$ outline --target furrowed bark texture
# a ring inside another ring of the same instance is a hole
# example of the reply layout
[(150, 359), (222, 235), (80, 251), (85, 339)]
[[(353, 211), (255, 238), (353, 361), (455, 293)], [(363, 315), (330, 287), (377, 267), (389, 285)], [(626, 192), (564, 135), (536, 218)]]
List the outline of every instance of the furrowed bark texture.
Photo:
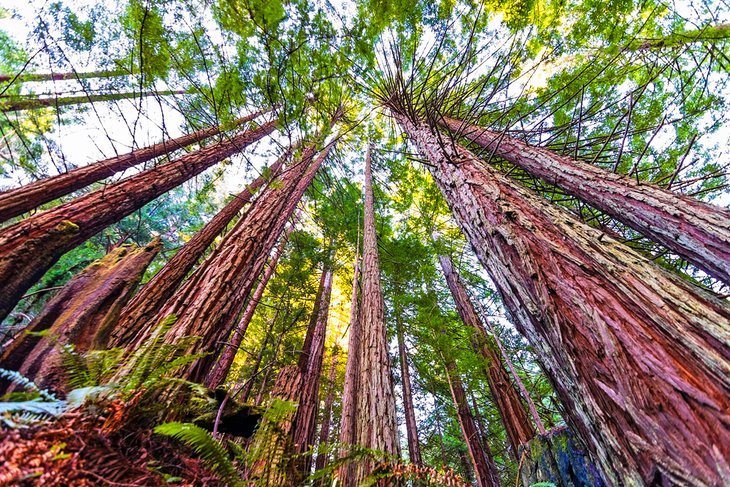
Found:
[(45, 98), (39, 98), (11, 99), (0, 102), (0, 111), (5, 112), (11, 112), (50, 107), (59, 107), (106, 101), (117, 101), (121, 100), (155, 96), (182, 95), (186, 93), (184, 90), (152, 91), (138, 93), (118, 93), (61, 97)]
[(268, 282), (273, 275), (278, 261), (282, 253), (290, 235), (294, 228), (292, 223), (279, 243), (270, 259), (266, 268), (257, 286), (249, 300), (244, 311), (223, 351), (211, 371), (206, 377), (205, 384), (209, 389), (215, 389), (223, 383), (232, 365), (237, 352), (241, 344), (258, 305), (262, 298)]
[[(323, 469), (328, 465), (329, 455), (323, 450), (329, 445), (333, 408), (335, 396), (337, 367), (339, 355), (339, 347), (335, 346), (332, 352), (332, 358), (328, 376), (328, 382), (327, 395), (324, 403), (320, 431), (318, 446), (318, 451), (315, 466), (315, 472)], [(323, 479), (319, 479), (314, 485), (320, 487), (325, 487), (327, 481)]]
[[(359, 312), (359, 302), (358, 297), (360, 268), (358, 251), (356, 251), (354, 266), (354, 272), (352, 284), (351, 309), (348, 336), (347, 358), (342, 397), (342, 404), (340, 430), (340, 443), (347, 445), (357, 444), (356, 431), (358, 385), (360, 370), (361, 342), (361, 330)], [(355, 483), (355, 466), (351, 461), (338, 468), (337, 477), (343, 487), (353, 487)], [(348, 452), (342, 451), (339, 456), (343, 456)]]
[[(384, 316), (384, 305), (381, 286), (375, 219), (370, 147), (368, 147), (365, 162), (365, 180), (364, 184), (365, 200), (363, 244), (362, 307), (360, 330), (362, 334), (360, 366), (361, 371), (358, 388), (357, 435), (357, 442), (360, 446), (381, 451), (391, 455), (398, 455), (396, 411), (386, 328)], [(370, 461), (360, 461), (357, 467), (357, 477), (361, 482), (371, 471), (374, 463)]]
[[(319, 401), (319, 393), (324, 355), (326, 331), (331, 298), (333, 271), (330, 264), (326, 264), (323, 270), (319, 305), (315, 307), (314, 326), (308, 346), (304, 348), (300, 357), (305, 363), (300, 362), (299, 366), (302, 377), (302, 390), (298, 400), (299, 404), (294, 418), (293, 435), (293, 454), (302, 454), (307, 452), (314, 443), (317, 416)], [(305, 479), (311, 469), (312, 455), (303, 455), (295, 458), (292, 462), (293, 471), (292, 478)]]
[(730, 455), (730, 314), (726, 303), (705, 295), (654, 265), (648, 260), (521, 187), (463, 149), (448, 144), (440, 145), (429, 127), (395, 115), (432, 167), (431, 171), (460, 226), (497, 287), (518, 328), (532, 344), (566, 410), (567, 420), (598, 458), (610, 483), (625, 485), (720, 485), (726, 482)]
[(300, 160), (286, 169), (278, 179), (278, 184), (268, 186), (266, 191), (260, 195), (253, 206), (240, 220), (203, 264), (179, 289), (168, 303), (161, 310), (153, 321), (158, 322), (164, 317), (175, 314), (178, 319), (167, 333), (166, 340), (172, 343), (184, 336), (199, 336), (201, 340), (192, 345), (191, 353), (205, 352), (210, 354), (187, 367), (179, 374), (188, 380), (201, 381), (209, 371), (235, 325), (235, 320), (242, 308), (271, 251), (319, 167), (326, 157), (333, 144), (329, 143), (313, 161), (317, 145), (311, 145), (305, 149)]
[(1, 363), (3, 368), (17, 370), (41, 386), (62, 386), (58, 369), (60, 362), (60, 345), (74, 345), (77, 352), (106, 348), (109, 331), (115, 325), (119, 312), (135, 290), (147, 267), (161, 248), (160, 240), (156, 240), (141, 248), (131, 244), (118, 247), (71, 279), (45, 307), (26, 330), (36, 332), (49, 330), (49, 335), (42, 337), (24, 334), (16, 338), (10, 347), (4, 352)]
[(483, 444), (480, 433), (468, 405), (466, 394), (454, 362), (449, 358), (445, 363), (447, 377), (458, 419), (474, 470), (478, 487), (499, 487), (499, 477), (488, 445)]
[(530, 146), (523, 142), (508, 136), (490, 131), (449, 118), (444, 118), (441, 123), (451, 131), (462, 135), (498, 156), (534, 175), (561, 188), (570, 194), (606, 213), (640, 233), (665, 246), (723, 282), (730, 285), (730, 210), (702, 202), (650, 184), (640, 184), (626, 176), (613, 173), (542, 148)]
[[(162, 306), (168, 301), (208, 248), (227, 226), (251, 200), (254, 194), (270, 180), (263, 173), (235, 197), (183, 246), (151, 280), (147, 282), (124, 309), (120, 318), (120, 325), (116, 328), (111, 342), (112, 346), (127, 347), (141, 336), (149, 333), (154, 325), (154, 317)], [(286, 152), (271, 167), (271, 177), (277, 176), (290, 153)]]
[[(29, 211), (62, 196), (64, 196), (110, 176), (116, 173), (185, 147), (221, 133), (221, 127), (210, 127), (177, 138), (168, 140), (118, 156), (101, 160), (59, 175), (39, 180), (12, 190), (0, 193), (0, 223)], [(239, 126), (260, 116), (267, 111), (261, 111), (239, 119), (235, 122), (234, 127)]]
[(403, 389), (403, 403), (406, 422), (409, 456), (411, 463), (421, 466), (423, 464), (421, 456), (416, 419), (411, 386), (411, 379), (409, 367), (400, 309), (396, 305), (395, 316), (400, 365)]
[(491, 395), (504, 425), (513, 454), (516, 456), (520, 445), (526, 443), (536, 434), (516, 389), (513, 386), (498, 354), (490, 343), (489, 337), (467, 293), (466, 289), (449, 257), (443, 255), (438, 258), (456, 305), (457, 311), (465, 324), (473, 330), (474, 344), (478, 352), (482, 354), (488, 363), (486, 376)]
[(247, 131), (226, 141), (205, 148), (145, 171), (59, 206), (30, 217), (5, 229), (0, 232), (0, 281), (3, 287), (0, 297), (0, 321), (6, 317), (21, 297), (60, 257), (109, 225), (115, 223), (156, 198), (202, 172), (208, 168), (274, 131), (277, 121), (271, 121), (259, 127)]

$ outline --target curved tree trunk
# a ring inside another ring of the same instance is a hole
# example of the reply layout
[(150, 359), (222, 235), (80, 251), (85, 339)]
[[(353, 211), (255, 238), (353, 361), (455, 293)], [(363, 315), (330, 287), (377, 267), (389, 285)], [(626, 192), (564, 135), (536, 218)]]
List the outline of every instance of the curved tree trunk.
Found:
[(496, 487), (500, 485), (499, 478), (489, 446), (483, 443), (473, 416), (469, 408), (465, 391), (454, 362), (451, 358), (445, 361), (446, 374), (461, 430), (468, 448), (469, 455), (473, 466), (478, 487)]
[(279, 258), (283, 252), (289, 236), (294, 228), (293, 221), (270, 258), (267, 266), (252, 296), (250, 297), (245, 309), (229, 340), (226, 344), (214, 367), (206, 377), (205, 384), (209, 389), (215, 389), (221, 385), (226, 378), (258, 305), (262, 298), (268, 282), (273, 275)]
[(486, 376), (492, 398), (504, 425), (513, 455), (516, 457), (520, 445), (524, 444), (534, 437), (535, 432), (517, 391), (512, 384), (500, 357), (489, 341), (489, 337), (468, 295), (465, 287), (451, 261), (448, 256), (440, 255), (439, 260), (456, 305), (457, 310), (463, 322), (472, 329), (475, 347), (478, 353), (481, 353), (488, 362)]
[[(341, 423), (340, 430), (340, 443), (344, 445), (351, 445), (356, 444), (356, 429), (358, 386), (360, 371), (361, 341), (361, 332), (358, 294), (360, 269), (359, 264), (359, 253), (356, 249), (352, 287), (350, 316), (348, 336), (347, 357), (342, 397)], [(353, 462), (347, 462), (338, 469), (337, 476), (343, 487), (353, 487), (355, 483), (355, 466)], [(346, 455), (347, 451), (341, 451), (340, 456)]]
[[(252, 198), (255, 193), (270, 180), (265, 172), (250, 184), (221, 210), (178, 251), (142, 288), (122, 312), (119, 325), (116, 329), (111, 342), (112, 346), (127, 347), (149, 333), (154, 325), (154, 318), (159, 310), (173, 294), (213, 242)], [(289, 156), (291, 151), (286, 151), (271, 167), (270, 174), (274, 177), (279, 174), (282, 166)]]
[(503, 134), (492, 132), (454, 119), (444, 118), (440, 122), (452, 132), (462, 135), (507, 161), (518, 166), (531, 174), (557, 186), (574, 196), (604, 212), (640, 233), (665, 246), (720, 280), (730, 285), (730, 210), (701, 202), (654, 185), (637, 183), (627, 176), (616, 174), (543, 148), (530, 146), (523, 142)]
[[(374, 199), (372, 185), (371, 150), (369, 145), (365, 160), (365, 177), (364, 186), (365, 200), (363, 246), (362, 304), (361, 329), (362, 335), (360, 365), (361, 370), (358, 387), (357, 436), (357, 443), (363, 447), (381, 451), (391, 455), (398, 455), (398, 444), (395, 402), (388, 349), (387, 330), (384, 317), (384, 306), (380, 278), (380, 273), (375, 224)], [(357, 466), (357, 477), (360, 482), (370, 473), (373, 467), (373, 460), (362, 460)]]
[(130, 177), (67, 203), (30, 217), (5, 229), (0, 232), (0, 282), (3, 288), (0, 298), (0, 321), (6, 317), (21, 297), (60, 257), (109, 225), (115, 223), (156, 198), (202, 172), (208, 168), (274, 131), (276, 124), (275, 120), (254, 129), (249, 130), (226, 141), (210, 146)]
[(146, 246), (141, 248), (131, 245), (117, 247), (104, 257), (96, 261), (68, 282), (29, 325), (27, 331), (38, 332), (49, 330), (48, 334), (42, 337), (24, 334), (16, 338), (13, 343), (3, 354), (1, 367), (16, 370), (43, 387), (61, 386), (57, 371), (60, 361), (59, 346), (72, 344), (77, 352), (106, 348), (109, 332), (116, 323), (119, 312), (136, 288), (147, 267), (161, 248), (160, 240), (155, 240)]
[[(0, 223), (29, 211), (62, 196), (69, 194), (124, 170), (185, 147), (221, 133), (222, 128), (217, 126), (204, 129), (173, 139), (168, 140), (124, 154), (98, 161), (56, 176), (48, 177), (14, 189), (0, 193)], [(239, 126), (258, 117), (268, 111), (259, 111), (235, 121), (233, 127)]]
[(152, 91), (137, 93), (133, 92), (127, 93), (93, 94), (77, 96), (34, 98), (14, 98), (5, 99), (0, 101), (0, 112), (10, 112), (27, 110), (50, 107), (60, 107), (98, 102), (111, 101), (156, 96), (182, 95), (187, 92), (184, 90), (169, 90), (165, 91)]
[(433, 166), (429, 168), (460, 226), (497, 287), (518, 328), (532, 344), (566, 410), (566, 418), (599, 460), (610, 483), (626, 485), (721, 485), (730, 467), (730, 427), (730, 312), (727, 305), (667, 273), (643, 257), (525, 189), (458, 146), (440, 143), (429, 127), (396, 115), (400, 124)]

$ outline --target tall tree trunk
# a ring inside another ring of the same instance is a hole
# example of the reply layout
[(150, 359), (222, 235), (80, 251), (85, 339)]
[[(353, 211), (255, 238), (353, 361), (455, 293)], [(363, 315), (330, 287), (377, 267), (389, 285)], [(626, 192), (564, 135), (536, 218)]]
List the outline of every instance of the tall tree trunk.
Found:
[[(336, 385), (336, 376), (339, 353), (339, 347), (335, 346), (332, 352), (332, 359), (328, 375), (328, 390), (323, 409), (318, 446), (318, 451), (315, 466), (315, 472), (320, 471), (328, 465), (329, 452), (324, 451), (329, 444)], [(320, 487), (325, 487), (326, 482), (323, 478), (315, 482), (315, 486)]]
[(78, 352), (105, 348), (110, 329), (114, 326), (120, 310), (135, 290), (147, 267), (161, 248), (160, 240), (155, 240), (146, 246), (139, 248), (134, 245), (124, 245), (116, 248), (104, 257), (96, 261), (69, 281), (30, 324), (26, 331), (38, 332), (49, 330), (48, 335), (42, 337), (25, 334), (16, 338), (3, 355), (1, 362), (3, 368), (17, 370), (41, 386), (61, 386), (57, 368), (60, 364), (60, 345), (73, 345)]
[(406, 347), (401, 319), (401, 311), (396, 303), (395, 314), (395, 318), (401, 373), (403, 389), (403, 403), (406, 422), (409, 456), (411, 463), (421, 466), (423, 464), (420, 449), (416, 419), (411, 386), (411, 380)]
[[(186, 243), (140, 291), (123, 310), (119, 325), (112, 339), (112, 346), (126, 347), (149, 333), (154, 325), (154, 317), (159, 310), (170, 298), (213, 242), (252, 198), (255, 192), (270, 181), (266, 170), (235, 197)], [(273, 164), (268, 172), (272, 177), (276, 177), (290, 154), (289, 150)]]
[(478, 487), (499, 487), (499, 477), (488, 445), (483, 444), (481, 436), (467, 402), (467, 397), (453, 359), (444, 359), (446, 370), (446, 374), (458, 419), (468, 450), (470, 458), (474, 467), (474, 471)]
[(249, 130), (229, 140), (208, 147), (145, 171), (59, 206), (30, 217), (5, 229), (0, 232), (0, 280), (4, 287), (0, 297), (0, 321), (6, 317), (21, 297), (61, 256), (97, 233), (107, 226), (120, 220), (159, 196), (197, 175), (213, 165), (274, 131), (276, 124), (275, 120), (254, 129)]
[(138, 93), (133, 92), (127, 93), (93, 94), (75, 96), (57, 97), (35, 98), (23, 98), (19, 99), (14, 97), (9, 99), (0, 101), (0, 112), (10, 112), (27, 110), (50, 107), (60, 107), (98, 102), (114, 101), (154, 96), (184, 95), (186, 90), (168, 90), (164, 91), (150, 91)]
[(319, 394), (325, 346), (326, 330), (328, 319), (332, 287), (333, 271), (331, 262), (327, 261), (323, 267), (322, 279), (320, 283), (319, 302), (315, 307), (310, 323), (315, 325), (309, 329), (300, 358), (299, 366), (302, 377), (302, 389), (298, 399), (298, 407), (294, 418), (293, 433), (293, 453), (298, 456), (292, 460), (292, 478), (303, 481), (311, 470), (312, 456), (306, 453), (314, 443), (316, 428), (316, 423), (319, 401)]
[(105, 78), (121, 76), (133, 74), (126, 70), (108, 70), (104, 71), (80, 72), (52, 73), (20, 73), (15, 75), (9, 74), (0, 74), (0, 83), (12, 81), (21, 83), (28, 82), (53, 81), (74, 80), (100, 78)]
[[(124, 154), (98, 161), (82, 167), (71, 170), (65, 173), (36, 181), (18, 188), (0, 193), (0, 223), (20, 215), (62, 196), (64, 196), (110, 176), (116, 173), (193, 144), (221, 133), (221, 127), (217, 126), (204, 129), (173, 139), (168, 140)], [(259, 111), (235, 121), (233, 127), (239, 126), (258, 117), (268, 111)]]
[(520, 186), (458, 146), (440, 143), (428, 127), (395, 115), (423, 155), (430, 161), (432, 174), (466, 236), (500, 292), (504, 304), (536, 352), (566, 410), (567, 419), (596, 455), (611, 483), (626, 485), (659, 485), (663, 483), (721, 485), (728, 470), (730, 409), (730, 311), (727, 304), (695, 289), (633, 251)]
[(226, 344), (214, 367), (206, 377), (205, 384), (208, 388), (215, 389), (222, 384), (228, 374), (232, 364), (241, 344), (258, 305), (262, 298), (268, 282), (273, 275), (279, 258), (283, 252), (289, 236), (294, 228), (293, 221), (270, 258), (267, 267), (257, 285), (247, 304), (243, 314), (237, 324), (229, 340)]
[(490, 341), (486, 331), (467, 293), (466, 289), (449, 257), (441, 255), (439, 260), (449, 288), (455, 301), (457, 310), (463, 322), (472, 329), (474, 345), (478, 352), (483, 355), (487, 362), (486, 376), (491, 395), (504, 425), (513, 455), (516, 456), (520, 445), (526, 443), (536, 434), (524, 407), (520, 400), (518, 392), (511, 383), (509, 376), (503, 366), (499, 355)]
[(625, 50), (634, 51), (680, 47), (693, 43), (716, 43), (730, 39), (730, 22), (717, 25), (706, 25), (698, 29), (672, 34), (662, 38), (640, 39), (635, 39), (626, 46)]
[(606, 213), (640, 233), (660, 243), (725, 283), (730, 285), (730, 210), (698, 201), (651, 184), (634, 182), (630, 177), (610, 172), (587, 163), (557, 154), (547, 149), (530, 146), (519, 140), (450, 118), (444, 118), (440, 122), (450, 130), (465, 137), (498, 156), (534, 175), (556, 185), (570, 194)]
[[(265, 333), (264, 339), (247, 379), (239, 390), (241, 395), (238, 398), (239, 402), (245, 404), (248, 400), (255, 381), (254, 380), (258, 375), (264, 356), (273, 333), (273, 328), (279, 316), (280, 310), (281, 309), (277, 308), (272, 319), (270, 320), (268, 328)], [(276, 349), (279, 344), (277, 340)], [(287, 314), (284, 319), (289, 315)]]
[[(350, 316), (348, 338), (347, 357), (342, 397), (342, 402), (340, 434), (340, 443), (344, 445), (353, 445), (357, 443), (356, 432), (358, 385), (360, 370), (361, 342), (361, 332), (358, 295), (360, 269), (358, 248), (355, 253), (352, 287)], [(355, 487), (355, 466), (353, 462), (347, 462), (338, 469), (337, 475), (342, 487)], [(340, 456), (346, 455), (346, 450), (340, 451)], [(359, 231), (358, 233), (358, 246), (359, 248)]]
[[(361, 373), (358, 387), (357, 442), (360, 446), (381, 451), (390, 455), (398, 455), (397, 422), (390, 360), (388, 349), (387, 330), (384, 317), (384, 305), (381, 286), (372, 183), (371, 150), (370, 144), (366, 152), (364, 190), (365, 198), (363, 248), (362, 322), (360, 328), (362, 335), (360, 365)], [(361, 482), (373, 469), (373, 460), (359, 462), (357, 468), (357, 477)]]
[(179, 288), (175, 295), (159, 312), (153, 322), (170, 315), (177, 315), (177, 320), (167, 333), (166, 341), (173, 342), (184, 336), (198, 336), (202, 339), (191, 346), (190, 352), (207, 352), (210, 356), (201, 358), (180, 372), (182, 377), (194, 381), (201, 381), (209, 371), (235, 325), (235, 319), (241, 311), (245, 302), (271, 251), (319, 167), (325, 159), (335, 141), (328, 144), (314, 160), (317, 145), (311, 145), (304, 150), (301, 160), (287, 168), (278, 179), (279, 183), (269, 185), (264, 193), (260, 195), (255, 204), (238, 222), (215, 250), (193, 275)]

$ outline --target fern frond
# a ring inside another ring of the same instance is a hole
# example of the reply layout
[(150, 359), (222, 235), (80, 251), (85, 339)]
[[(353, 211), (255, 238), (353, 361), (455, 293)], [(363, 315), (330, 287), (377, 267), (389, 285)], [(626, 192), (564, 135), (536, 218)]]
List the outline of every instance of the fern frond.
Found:
[(48, 401), (58, 401), (59, 399), (49, 391), (38, 387), (35, 383), (18, 372), (0, 368), (0, 378), (4, 378), (26, 389), (37, 393), (42, 398)]
[(181, 441), (193, 450), (206, 464), (210, 468), (224, 480), (230, 484), (238, 482), (238, 474), (227, 452), (221, 443), (214, 439), (208, 431), (191, 423), (170, 422), (158, 426), (153, 429), (155, 433), (171, 437)]

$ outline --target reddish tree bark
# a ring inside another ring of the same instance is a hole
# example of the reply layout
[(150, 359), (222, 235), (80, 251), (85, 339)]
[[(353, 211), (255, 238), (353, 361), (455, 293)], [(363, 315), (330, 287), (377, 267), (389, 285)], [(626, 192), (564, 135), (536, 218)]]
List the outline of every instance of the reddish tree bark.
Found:
[[(332, 352), (332, 359), (328, 375), (328, 382), (327, 395), (325, 399), (322, 416), (318, 446), (318, 451), (315, 466), (315, 472), (323, 469), (327, 466), (329, 456), (324, 450), (328, 445), (330, 441), (330, 434), (332, 419), (333, 408), (335, 396), (337, 367), (339, 354), (339, 347), (336, 345)], [(323, 487), (327, 484), (323, 478), (315, 482), (315, 486)]]
[[(116, 173), (193, 144), (221, 133), (222, 128), (217, 126), (204, 129), (173, 139), (168, 140), (124, 154), (98, 161), (56, 176), (48, 177), (14, 189), (0, 193), (0, 223), (20, 215), (62, 196), (69, 194), (110, 176)], [(233, 126), (237, 127), (267, 112), (269, 110), (257, 112), (237, 120)]]
[(481, 436), (467, 402), (467, 397), (457, 370), (456, 365), (452, 359), (445, 359), (446, 374), (461, 430), (468, 448), (469, 455), (473, 466), (478, 487), (500, 486), (499, 477), (488, 445), (483, 444)]
[(116, 248), (104, 257), (96, 261), (68, 282), (29, 325), (27, 331), (37, 332), (49, 330), (49, 335), (42, 337), (24, 334), (16, 338), (10, 347), (3, 352), (2, 367), (17, 371), (44, 387), (61, 385), (57, 368), (60, 364), (60, 345), (73, 345), (78, 352), (106, 348), (109, 331), (115, 324), (120, 310), (135, 290), (147, 267), (161, 248), (160, 240), (155, 240), (146, 246), (139, 248), (134, 245), (124, 245)]
[[(360, 328), (362, 335), (360, 365), (361, 370), (358, 387), (357, 442), (360, 446), (380, 451), (392, 455), (398, 455), (397, 425), (394, 394), (384, 312), (384, 305), (381, 286), (372, 183), (371, 149), (368, 145), (365, 161), (365, 173), (364, 188), (365, 198), (363, 242), (362, 311)], [(373, 469), (373, 461), (360, 461), (357, 467), (357, 477), (361, 482)]]
[(421, 466), (423, 464), (420, 449), (416, 419), (411, 386), (411, 380), (406, 347), (401, 319), (401, 311), (396, 303), (395, 318), (400, 364), (403, 392), (403, 403), (406, 422), (409, 456), (411, 463)]
[(193, 275), (182, 285), (172, 298), (160, 311), (153, 322), (157, 322), (168, 315), (177, 315), (177, 320), (168, 332), (166, 340), (173, 342), (184, 336), (199, 336), (201, 341), (191, 345), (190, 353), (207, 352), (208, 356), (200, 359), (180, 372), (181, 376), (193, 381), (201, 381), (208, 372), (235, 324), (235, 319), (243, 307), (245, 300), (262, 270), (267, 258), (299, 201), (314, 177), (317, 170), (327, 156), (335, 141), (328, 144), (314, 160), (317, 145), (311, 145), (305, 149), (299, 161), (286, 169), (277, 180), (277, 184), (269, 185), (264, 193), (260, 195), (255, 204), (238, 222), (215, 250)]
[(730, 210), (702, 202), (647, 183), (638, 183), (627, 176), (616, 174), (543, 148), (530, 146), (523, 142), (503, 134), (493, 132), (449, 118), (443, 118), (440, 122), (450, 130), (465, 137), (498, 156), (518, 166), (533, 175), (556, 185), (568, 193), (601, 210), (640, 233), (662, 244), (715, 277), (730, 285)]
[(141, 336), (146, 336), (154, 325), (154, 316), (173, 294), (213, 242), (252, 198), (256, 191), (269, 182), (269, 177), (277, 177), (283, 164), (290, 155), (291, 150), (285, 153), (271, 166), (270, 170), (257, 178), (235, 197), (183, 246), (143, 287), (124, 309), (120, 318), (120, 323), (112, 337), (111, 345), (121, 347), (127, 347)]
[(226, 344), (214, 367), (206, 377), (205, 384), (208, 388), (215, 389), (223, 383), (229, 371), (258, 305), (262, 298), (268, 282), (273, 275), (279, 258), (283, 252), (285, 246), (294, 227), (292, 222), (279, 243), (273, 254), (270, 258), (267, 267), (258, 283), (256, 288), (251, 296), (241, 317), (229, 340)]
[(312, 456), (305, 453), (313, 446), (316, 429), (316, 421), (319, 402), (319, 394), (325, 346), (326, 331), (332, 290), (333, 270), (329, 261), (324, 265), (318, 293), (318, 302), (315, 306), (310, 324), (314, 325), (309, 328), (302, 351), (300, 355), (299, 366), (302, 377), (302, 389), (298, 399), (298, 407), (294, 418), (293, 433), (293, 454), (302, 456), (295, 457), (292, 463), (292, 477), (304, 481), (311, 468)]
[(451, 261), (448, 256), (440, 255), (439, 259), (442, 269), (455, 302), (458, 313), (465, 324), (472, 329), (474, 338), (473, 342), (477, 352), (482, 354), (487, 362), (486, 376), (491, 396), (496, 406), (506, 431), (513, 455), (516, 456), (520, 445), (526, 443), (536, 434), (516, 389), (512, 384), (499, 355), (490, 342), (489, 337), (468, 295), (465, 287)]
[(61, 256), (97, 233), (107, 226), (120, 220), (159, 196), (201, 173), (209, 167), (271, 133), (275, 128), (275, 120), (229, 139), (145, 171), (59, 206), (30, 217), (5, 229), (0, 232), (0, 281), (5, 286), (0, 296), (0, 321), (6, 317), (21, 297)]
[(166, 91), (152, 91), (137, 93), (133, 92), (127, 93), (93, 94), (77, 96), (35, 98), (17, 98), (3, 99), (0, 103), (0, 111), (5, 112), (10, 112), (27, 110), (50, 107), (59, 107), (106, 101), (115, 101), (154, 96), (183, 95), (187, 92), (184, 90), (168, 90)]
[[(340, 429), (340, 443), (347, 445), (356, 444), (357, 393), (360, 370), (361, 340), (361, 331), (359, 315), (359, 303), (358, 299), (359, 277), (360, 272), (358, 249), (355, 256), (352, 286), (350, 318), (348, 336), (347, 358), (342, 397), (341, 424)], [(343, 487), (353, 487), (355, 483), (355, 466), (351, 461), (338, 468), (337, 477)], [(342, 451), (339, 456), (343, 456), (348, 452)]]
[(599, 459), (609, 482), (625, 485), (659, 485), (663, 483), (721, 485), (728, 470), (730, 409), (730, 313), (727, 304), (690, 286), (633, 251), (521, 187), (459, 146), (440, 143), (429, 127), (395, 115), (431, 165), (432, 174), (466, 236), (500, 292), (503, 301), (521, 331), (531, 343), (566, 410), (567, 419)]

